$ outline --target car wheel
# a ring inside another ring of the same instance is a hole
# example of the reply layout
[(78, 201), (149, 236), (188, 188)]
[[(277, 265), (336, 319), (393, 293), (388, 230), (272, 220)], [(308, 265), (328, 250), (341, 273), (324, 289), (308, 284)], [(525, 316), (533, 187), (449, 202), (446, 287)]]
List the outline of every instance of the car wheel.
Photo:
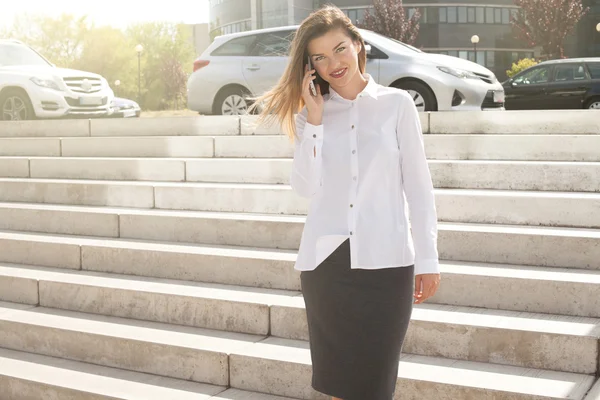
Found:
[(241, 88), (232, 88), (224, 91), (219, 95), (215, 104), (215, 113), (222, 115), (246, 115), (249, 106), (247, 101), (248, 93)]
[(22, 90), (9, 89), (0, 95), (0, 120), (8, 121), (23, 120), (30, 120), (35, 119), (35, 114), (31, 102), (26, 94)]
[(594, 98), (588, 102), (585, 108), (592, 110), (600, 110), (600, 98)]
[(425, 85), (419, 82), (411, 81), (407, 81), (405, 82), (401, 82), (394, 86), (400, 89), (407, 91), (413, 99), (417, 108), (419, 112), (428, 111), (437, 111), (437, 106), (435, 97), (432, 91)]

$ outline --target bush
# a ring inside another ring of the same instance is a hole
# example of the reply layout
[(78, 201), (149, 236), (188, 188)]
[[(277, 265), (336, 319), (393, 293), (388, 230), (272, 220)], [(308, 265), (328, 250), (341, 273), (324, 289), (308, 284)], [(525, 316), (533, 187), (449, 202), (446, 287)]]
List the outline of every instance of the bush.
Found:
[(520, 72), (526, 69), (536, 65), (539, 63), (533, 59), (526, 58), (520, 60), (516, 63), (513, 63), (511, 69), (506, 71), (508, 77), (511, 78)]

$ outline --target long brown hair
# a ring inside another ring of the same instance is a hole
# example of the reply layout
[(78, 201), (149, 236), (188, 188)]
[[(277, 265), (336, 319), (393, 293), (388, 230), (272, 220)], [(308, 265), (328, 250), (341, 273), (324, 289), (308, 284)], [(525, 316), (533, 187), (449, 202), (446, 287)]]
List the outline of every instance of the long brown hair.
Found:
[[(302, 97), (302, 84), (308, 57), (308, 45), (310, 41), (325, 34), (334, 29), (343, 28), (354, 42), (360, 43), (361, 49), (358, 55), (359, 72), (364, 74), (366, 63), (366, 52), (364, 42), (359, 32), (348, 17), (338, 7), (327, 5), (312, 13), (302, 22), (293, 39), (290, 46), (289, 62), (283, 74), (276, 85), (269, 91), (257, 98), (250, 110), (261, 108), (259, 123), (270, 123), (277, 122), (293, 141), (295, 134), (295, 115), (305, 106)], [(329, 84), (321, 78), (319, 82), (322, 95), (329, 92)]]

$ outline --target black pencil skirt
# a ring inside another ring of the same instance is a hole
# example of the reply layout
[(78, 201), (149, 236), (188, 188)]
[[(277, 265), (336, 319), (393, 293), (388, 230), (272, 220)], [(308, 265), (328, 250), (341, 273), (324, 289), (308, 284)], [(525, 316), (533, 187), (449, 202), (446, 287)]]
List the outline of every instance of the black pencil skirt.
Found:
[(301, 272), (301, 282), (308, 322), (310, 347), (313, 371), (312, 387), (319, 392), (345, 400), (391, 400), (394, 394), (401, 350), (412, 312), (414, 283), (414, 266), (408, 266), (370, 270), (350, 269), (350, 245), (348, 239), (314, 270)]

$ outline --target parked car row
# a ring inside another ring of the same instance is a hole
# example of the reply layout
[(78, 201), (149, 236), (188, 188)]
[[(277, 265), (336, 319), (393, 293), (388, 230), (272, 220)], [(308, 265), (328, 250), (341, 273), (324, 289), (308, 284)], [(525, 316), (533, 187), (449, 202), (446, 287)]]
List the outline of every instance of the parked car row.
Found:
[(33, 49), (20, 41), (0, 39), (0, 120), (22, 120), (42, 118), (136, 117), (140, 115), (139, 105), (131, 100), (116, 98), (106, 79), (97, 74), (81, 71), (57, 67)]
[[(413, 47), (370, 31), (360, 29), (368, 50), (367, 70), (379, 84), (406, 89), (414, 99), (419, 111), (460, 110), (579, 109), (600, 109), (600, 58), (558, 60), (545, 62), (524, 71), (506, 82), (500, 83), (491, 71), (473, 62), (454, 57), (423, 52)], [(188, 81), (188, 109), (204, 114), (244, 114), (252, 98), (264, 92), (274, 85), (282, 74), (288, 61), (288, 48), (297, 26), (248, 31), (217, 37), (194, 63), (194, 71)]]

